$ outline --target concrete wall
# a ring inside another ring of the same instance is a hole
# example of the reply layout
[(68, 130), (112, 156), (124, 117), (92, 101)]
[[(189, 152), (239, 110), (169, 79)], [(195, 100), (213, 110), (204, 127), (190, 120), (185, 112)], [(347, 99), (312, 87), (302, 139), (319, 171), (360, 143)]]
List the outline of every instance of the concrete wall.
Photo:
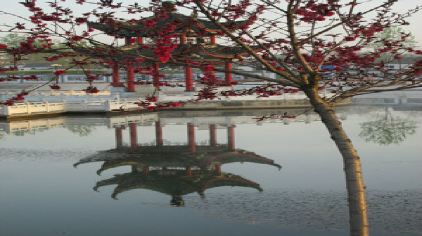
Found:
[(191, 103), (193, 102), (186, 103), (182, 109), (193, 109), (197, 110), (216, 109), (249, 109), (280, 108), (289, 108), (310, 107), (308, 100), (302, 99), (297, 100), (248, 100), (244, 101), (240, 100), (236, 101), (202, 101), (199, 103)]

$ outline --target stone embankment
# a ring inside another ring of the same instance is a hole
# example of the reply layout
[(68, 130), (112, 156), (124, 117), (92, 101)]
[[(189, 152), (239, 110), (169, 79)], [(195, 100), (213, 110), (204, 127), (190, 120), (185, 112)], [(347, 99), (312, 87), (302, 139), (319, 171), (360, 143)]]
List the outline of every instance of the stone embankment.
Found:
[[(36, 101), (19, 103), (9, 106), (0, 106), (0, 117), (8, 119), (49, 115), (80, 113), (90, 114), (88, 113), (96, 113), (113, 114), (125, 112), (142, 112), (148, 109), (137, 104), (143, 101), (135, 97), (122, 97), (119, 95), (113, 95), (107, 94), (92, 96), (75, 96), (75, 94), (61, 94), (57, 96), (47, 96), (43, 98), (37, 98)], [(252, 96), (230, 97), (224, 97), (213, 100), (207, 100), (195, 101), (195, 94), (171, 95), (162, 95), (158, 96), (157, 104), (172, 102), (182, 102), (182, 106), (178, 107), (166, 108), (174, 110), (216, 110), (239, 109), (260, 109), (283, 108), (300, 108), (309, 107), (309, 103), (303, 94), (298, 93), (296, 94), (287, 94), (279, 96), (263, 97)]]

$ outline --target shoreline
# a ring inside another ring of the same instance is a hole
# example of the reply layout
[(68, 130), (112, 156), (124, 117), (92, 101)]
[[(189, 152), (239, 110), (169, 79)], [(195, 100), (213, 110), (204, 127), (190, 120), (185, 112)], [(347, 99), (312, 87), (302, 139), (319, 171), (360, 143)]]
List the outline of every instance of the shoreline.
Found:
[[(311, 107), (307, 99), (300, 99), (296, 100), (261, 100), (229, 101), (217, 101), (191, 102), (185, 103), (183, 107), (165, 108), (155, 111), (148, 111), (147, 109), (139, 107), (120, 111), (119, 110), (101, 111), (96, 110), (74, 111), (76, 110), (70, 111), (62, 110), (58, 111), (21, 113), (10, 115), (4, 114), (0, 114), (0, 120), (20, 120), (36, 118), (40, 118), (60, 116), (102, 116), (109, 117), (127, 114), (139, 114), (157, 112), (186, 111), (213, 111), (226, 110), (224, 111), (233, 110), (263, 110), (284, 109), (307, 108)], [(351, 101), (340, 105), (342, 106), (351, 104)]]

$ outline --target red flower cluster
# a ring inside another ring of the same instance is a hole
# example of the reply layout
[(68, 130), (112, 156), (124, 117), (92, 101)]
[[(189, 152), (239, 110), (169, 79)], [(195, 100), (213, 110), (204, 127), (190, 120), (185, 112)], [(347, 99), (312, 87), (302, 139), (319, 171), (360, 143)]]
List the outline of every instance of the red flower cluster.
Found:
[(237, 4), (228, 6), (227, 9), (229, 15), (233, 20), (238, 18), (244, 16), (248, 7), (252, 4), (250, 0), (242, 0)]
[(255, 95), (259, 95), (256, 97), (265, 97), (276, 96), (280, 95), (284, 92), (285, 93), (295, 93), (299, 91), (299, 89), (295, 88), (286, 88), (282, 86), (277, 86), (272, 84), (268, 84), (268, 85), (261, 86), (257, 86), (249, 89), (235, 90), (223, 91), (219, 93), (221, 94), (219, 95), (228, 97), (235, 96)]
[(57, 84), (56, 83), (54, 84), (49, 85), (50, 88), (54, 90), (59, 90), (62, 88)]
[(215, 74), (215, 70), (214, 65), (210, 64), (205, 64), (201, 66), (201, 69), (203, 73), (203, 77), (200, 78), (201, 83), (209, 86), (212, 86), (217, 84), (217, 80)]
[(150, 19), (146, 19), (148, 20), (144, 20), (143, 23), (146, 28), (153, 28), (156, 24), (157, 23), (156, 20)]
[(303, 6), (298, 8), (295, 13), (303, 17), (299, 18), (305, 22), (323, 21), (328, 17), (333, 16), (336, 8), (340, 6), (339, 5), (331, 3), (332, 4), (324, 3), (318, 3), (314, 0), (310, 0)]
[(10, 98), (4, 102), (0, 104), (7, 106), (12, 106), (17, 102), (23, 102), (25, 100), (25, 96), (29, 95), (28, 94), (28, 92), (24, 91), (23, 91), (19, 93), (15, 96), (11, 98)]
[(147, 96), (146, 99), (148, 102), (157, 102), (158, 101), (158, 97), (156, 96)]
[(162, 28), (160, 28), (160, 31), (158, 36), (155, 40), (155, 44), (154, 53), (157, 57), (161, 63), (165, 63), (169, 61), (170, 58), (172, 53), (177, 47), (177, 46), (172, 40), (175, 35), (172, 33), (175, 31), (176, 27), (176, 23), (171, 23)]
[(55, 76), (59, 76), (64, 74), (65, 72), (65, 70), (56, 70), (54, 73)]
[(89, 94), (94, 94), (99, 92), (100, 90), (99, 91), (96, 87), (92, 86), (88, 86), (85, 90), (82, 90)]

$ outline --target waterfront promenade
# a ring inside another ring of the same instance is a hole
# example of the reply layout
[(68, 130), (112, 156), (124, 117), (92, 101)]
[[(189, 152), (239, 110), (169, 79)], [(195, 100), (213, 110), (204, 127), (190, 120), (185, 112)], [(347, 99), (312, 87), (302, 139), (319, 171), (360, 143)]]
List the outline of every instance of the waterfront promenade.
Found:
[[(198, 91), (186, 92), (183, 87), (163, 87), (160, 91), (156, 91), (152, 86), (147, 85), (137, 86), (137, 92), (133, 93), (124, 92), (124, 88), (113, 88), (107, 83), (96, 83), (95, 85), (101, 92), (91, 94), (85, 93), (82, 89), (87, 85), (84, 83), (68, 83), (66, 84), (61, 84), (62, 89), (57, 91), (45, 86), (31, 93), (25, 97), (25, 101), (18, 102), (11, 106), (1, 106), (0, 111), (0, 117), (5, 118), (16, 118), (75, 113), (102, 113), (113, 114), (125, 112), (139, 112), (155, 110), (156, 107), (160, 107), (160, 110), (170, 109), (185, 110), (209, 110), (232, 109), (253, 109), (276, 108), (298, 108), (309, 107), (309, 104), (303, 93), (295, 92), (285, 92), (281, 95), (266, 97), (257, 95), (229, 96), (220, 96), (214, 99), (197, 100)], [(37, 84), (2, 84), (0, 87), (0, 95), (3, 101), (12, 96), (16, 95), (16, 91), (29, 90)], [(262, 85), (262, 83), (255, 84), (245, 84), (234, 87), (221, 87), (216, 91), (224, 91)], [(170, 106), (164, 107), (160, 104), (171, 104), (178, 103), (177, 106)], [(146, 97), (156, 97), (156, 101), (147, 101)], [(146, 107), (139, 105), (149, 103)]]
[[(159, 110), (216, 110), (239, 109), (261, 109), (284, 108), (304, 108), (309, 107), (309, 102), (303, 93), (286, 91), (279, 95), (266, 97), (256, 95), (230, 96), (220, 96), (211, 100), (197, 100), (198, 91), (185, 92), (183, 87), (163, 87), (160, 91), (156, 91), (152, 85), (137, 86), (137, 92), (133, 93), (124, 92), (124, 88), (113, 88), (107, 83), (96, 83), (95, 85), (101, 92), (89, 94), (81, 90), (86, 86), (86, 83), (63, 83), (60, 90), (52, 90), (47, 86), (42, 87), (26, 96), (24, 101), (18, 102), (11, 106), (0, 106), (0, 119), (9, 119), (66, 114), (90, 114), (95, 113), (111, 115), (130, 112), (143, 112)], [(418, 88), (406, 91), (384, 92), (354, 97), (353, 103), (364, 105), (399, 105), (418, 106), (422, 105), (422, 97)], [(39, 84), (36, 83), (1, 83), (0, 88), (0, 99), (4, 100), (15, 95), (17, 91), (28, 90)], [(247, 83), (231, 87), (221, 87), (217, 91), (247, 88), (258, 85), (263, 83)], [(333, 95), (327, 90), (321, 90), (321, 95), (328, 96)], [(145, 97), (156, 97), (156, 101), (148, 101)], [(350, 99), (342, 104), (344, 105), (352, 103)], [(178, 106), (168, 106), (172, 103), (178, 103)], [(140, 106), (148, 102), (147, 106)], [(168, 104), (163, 107), (159, 104)]]

